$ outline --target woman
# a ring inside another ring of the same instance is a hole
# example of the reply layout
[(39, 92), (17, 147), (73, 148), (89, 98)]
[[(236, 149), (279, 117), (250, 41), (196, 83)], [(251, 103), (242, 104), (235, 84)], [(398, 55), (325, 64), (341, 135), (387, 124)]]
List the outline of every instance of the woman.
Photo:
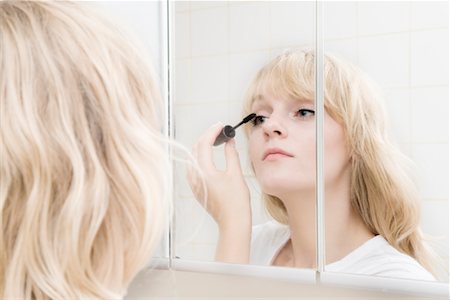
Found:
[(161, 102), (157, 84), (150, 65), (143, 59), (144, 55), (112, 24), (74, 2), (50, 2), (0, 1), (0, 86), (2, 159), (0, 169), (1, 186), (0, 201), (0, 299), (118, 299), (125, 295), (127, 287), (135, 275), (147, 264), (160, 237), (167, 209), (166, 197), (168, 160), (165, 150), (167, 143), (161, 135)]
[[(244, 105), (243, 116), (253, 112), (257, 115), (247, 127), (249, 154), (253, 170), (262, 190), (265, 206), (274, 220), (252, 228), (249, 190), (245, 184), (233, 140), (224, 145), (228, 168), (222, 172), (216, 169), (212, 161), (211, 147), (222, 126), (218, 124), (210, 128), (193, 148), (205, 177), (207, 193), (203, 193), (200, 181), (193, 172), (189, 176), (191, 186), (198, 199), (205, 199), (207, 209), (219, 225), (219, 239), (216, 255), (217, 261), (310, 268), (316, 268), (315, 195), (314, 51), (306, 50), (291, 50), (280, 55), (260, 70), (250, 88)], [(371, 82), (357, 68), (326, 54), (324, 66), (325, 78), (324, 158), (326, 270), (331, 271), (415, 279), (432, 280), (430, 258), (419, 229), (419, 211), (415, 189), (404, 168), (405, 157), (390, 144), (386, 129), (386, 119), (379, 95)]]

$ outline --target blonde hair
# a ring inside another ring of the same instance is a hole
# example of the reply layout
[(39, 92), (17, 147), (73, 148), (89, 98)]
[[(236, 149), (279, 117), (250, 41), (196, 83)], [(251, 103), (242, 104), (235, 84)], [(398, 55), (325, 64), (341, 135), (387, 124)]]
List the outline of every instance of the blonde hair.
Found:
[(41, 299), (122, 298), (131, 280), (148, 262), (160, 238), (167, 205), (167, 144), (161, 133), (161, 120), (162, 104), (153, 72), (138, 47), (132, 45), (126, 35), (94, 13), (74, 2), (46, 2), (0, 1), (0, 50), (1, 158), (0, 175), (1, 181), (0, 204), (0, 298)]
[[(382, 98), (374, 82), (353, 65), (346, 63), (327, 53), (324, 59), (324, 106), (327, 113), (344, 127), (346, 134), (346, 140), (351, 156), (351, 205), (359, 214), (368, 228), (375, 234), (380, 234), (396, 249), (413, 257), (428, 270), (435, 272), (432, 263), (432, 253), (423, 240), (419, 225), (419, 217), (420, 211), (415, 184), (408, 174), (408, 167), (412, 164), (390, 141), (386, 126), (387, 120)], [(314, 99), (315, 91), (315, 66), (314, 51), (306, 49), (294, 49), (286, 51), (271, 61), (258, 72), (248, 91), (243, 110), (243, 115), (249, 114), (254, 100), (266, 92), (278, 95), (285, 95), (300, 99)], [(285, 206), (279, 198), (263, 193), (263, 199), (267, 210), (272, 217), (280, 223), (288, 224), (288, 217)]]

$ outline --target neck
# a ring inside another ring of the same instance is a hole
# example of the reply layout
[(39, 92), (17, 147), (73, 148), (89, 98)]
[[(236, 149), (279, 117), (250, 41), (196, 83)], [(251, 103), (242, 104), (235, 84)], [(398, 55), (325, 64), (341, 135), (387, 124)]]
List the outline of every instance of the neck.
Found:
[[(325, 247), (326, 259), (326, 265), (341, 259), (366, 241), (374, 236), (368, 229), (360, 217), (351, 206), (349, 184), (345, 182), (334, 186), (329, 186), (325, 191), (325, 205), (324, 209), (325, 225), (325, 237), (326, 243)], [(291, 232), (291, 248), (294, 267), (305, 268), (316, 268), (316, 214), (315, 195), (314, 191), (285, 195), (281, 198), (288, 212), (289, 225)]]

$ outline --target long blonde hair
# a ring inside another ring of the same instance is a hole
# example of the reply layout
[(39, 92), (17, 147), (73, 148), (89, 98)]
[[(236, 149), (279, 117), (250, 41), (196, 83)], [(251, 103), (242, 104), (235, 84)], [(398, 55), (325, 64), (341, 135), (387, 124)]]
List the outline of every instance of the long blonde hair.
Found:
[(155, 247), (159, 241), (167, 207), (167, 144), (162, 136), (162, 108), (158, 84), (149, 63), (144, 60), (140, 48), (131, 44), (127, 36), (101, 17), (74, 2), (48, 2), (0, 1), (0, 100), (1, 108), (0, 225), (0, 298), (41, 299), (122, 298), (131, 280), (148, 262)]
[[(387, 129), (387, 119), (381, 94), (375, 84), (358, 68), (327, 53), (324, 59), (324, 107), (328, 114), (343, 126), (346, 133), (346, 140), (351, 156), (351, 205), (362, 218), (367, 227), (375, 234), (380, 234), (396, 249), (413, 257), (428, 270), (435, 272), (431, 262), (435, 259), (430, 250), (423, 240), (419, 225), (419, 217), (420, 211), (416, 187), (408, 172), (412, 164), (391, 142)], [(244, 104), (243, 115), (249, 114), (255, 97), (266, 92), (290, 96), (301, 99), (314, 99), (315, 91), (315, 66), (314, 51), (307, 49), (291, 49), (276, 57), (259, 71), (249, 89)], [(288, 224), (288, 217), (285, 206), (279, 198), (263, 193), (264, 203), (269, 214), (280, 223)]]

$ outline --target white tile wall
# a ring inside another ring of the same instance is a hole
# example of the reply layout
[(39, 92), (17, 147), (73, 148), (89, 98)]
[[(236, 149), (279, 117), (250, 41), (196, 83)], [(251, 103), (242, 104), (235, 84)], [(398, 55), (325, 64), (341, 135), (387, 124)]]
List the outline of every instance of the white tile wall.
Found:
[(192, 88), (191, 77), (191, 59), (177, 59), (175, 65), (173, 69), (174, 71), (174, 83), (175, 87), (174, 92), (174, 101), (176, 105), (186, 103), (190, 103), (192, 100), (192, 96), (191, 92)]
[(193, 56), (211, 55), (224, 54), (228, 53), (229, 42), (228, 37), (228, 7), (217, 7), (219, 8), (204, 9), (191, 12), (191, 30), (192, 52)]
[[(259, 69), (264, 63), (268, 61), (269, 55), (269, 50), (263, 50), (263, 51), (244, 53), (231, 54), (229, 57), (229, 64), (230, 84), (229, 88), (230, 92), (230, 101), (242, 103), (246, 91), (250, 83)], [(240, 105), (237, 105), (239, 111), (237, 116), (240, 116)]]
[[(433, 246), (439, 253), (448, 255), (448, 230), (442, 228), (448, 228), (448, 110), (448, 55), (448, 2), (409, 1), (333, 2), (324, 3), (324, 26), (325, 50), (356, 64), (371, 76), (382, 88), (385, 95), (392, 133), (401, 150), (418, 164), (423, 215), (422, 226), (425, 232), (432, 235), (443, 235), (444, 239)], [(218, 121), (228, 124), (238, 121), (241, 114), (241, 103), (250, 80), (260, 66), (280, 53), (288, 46), (314, 44), (314, 1), (235, 1), (230, 2), (187, 2), (176, 6), (177, 16), (181, 19), (176, 21), (181, 32), (175, 44), (177, 53), (176, 70), (175, 113), (177, 138), (188, 146), (192, 145), (206, 128)], [(198, 230), (197, 237), (191, 237), (189, 242), (180, 237), (184, 244), (177, 249), (185, 258), (213, 260), (216, 241), (212, 219), (204, 222), (205, 228)], [(267, 214), (261, 204), (260, 193), (256, 180), (251, 176), (243, 131), (238, 130), (236, 139), (242, 167), (252, 194), (253, 220), (255, 225), (267, 220)], [(185, 206), (191, 201), (190, 217), (183, 221), (183, 229), (198, 227), (192, 220), (204, 214), (185, 185), (180, 187)], [(213, 151), (218, 166), (225, 167), (221, 147)], [(190, 25), (188, 34), (185, 27)]]
[(357, 2), (327, 2), (324, 6), (324, 38), (328, 40), (329, 39), (335, 39), (353, 37), (357, 35)]
[[(425, 201), (421, 204), (424, 212), (422, 215), (422, 229), (425, 234), (433, 235), (436, 237), (444, 237), (448, 235), (449, 231), (449, 226), (448, 228), (449, 221), (447, 217), (449, 208), (449, 203), (444, 201), (433, 201)], [(432, 221), (432, 220), (436, 218), (446, 221), (442, 224), (438, 224)], [(450, 253), (446, 252), (447, 256)], [(442, 226), (446, 224), (448, 226)], [(448, 243), (447, 246), (448, 249)]]
[(175, 47), (176, 58), (191, 57), (191, 49), (190, 26), (190, 16), (189, 12), (180, 12), (176, 13), (175, 20), (175, 35), (174, 39), (176, 40)]
[[(176, 201), (179, 198), (184, 198), (182, 199), (188, 198), (193, 196), (191, 189), (188, 183), (187, 177), (188, 171), (190, 167), (195, 168), (190, 162), (191, 158), (184, 153), (177, 153), (177, 158), (181, 160), (176, 162), (174, 176), (174, 180), (175, 188), (174, 192)], [(192, 149), (188, 148), (189, 153), (191, 153)], [(192, 204), (188, 201), (186, 201), (190, 205)]]
[(198, 244), (214, 244), (217, 242), (218, 230), (217, 226), (215, 222), (212, 217), (206, 214), (204, 209), (197, 201), (193, 207), (193, 213), (191, 218), (190, 223), (198, 227), (195, 236), (193, 236), (193, 243)]
[(175, 106), (174, 111), (175, 119), (174, 117), (176, 131), (175, 136), (178, 141), (191, 148), (201, 135), (212, 125), (218, 122), (227, 123), (227, 119), (228, 105), (225, 103), (201, 103), (199, 104), (186, 105)]
[(410, 73), (409, 62), (409, 33), (402, 33), (400, 34), (380, 35), (360, 38), (358, 50), (359, 66), (365, 71), (380, 85), (385, 88), (392, 87), (403, 87), (408, 86)]
[(177, 228), (176, 233), (176, 239), (179, 244), (184, 244), (188, 243), (188, 241), (192, 239), (193, 227), (184, 225), (189, 223), (192, 217), (193, 212), (193, 206), (192, 201), (197, 201), (189, 197), (177, 197), (175, 200), (175, 218), (174, 216), (175, 224), (175, 228)]
[(383, 34), (395, 32), (401, 32), (409, 30), (410, 20), (410, 2), (405, 1), (401, 2), (397, 1), (376, 1), (366, 2), (362, 1), (357, 3), (358, 27), (358, 34), (362, 35)]
[(358, 66), (358, 50), (357, 46), (358, 40), (354, 36), (353, 38), (325, 40), (324, 45), (325, 51), (334, 55), (342, 59), (352, 63)]
[(386, 106), (388, 111), (388, 115), (390, 123), (390, 129), (395, 139), (398, 143), (411, 143), (411, 118), (410, 95), (410, 90), (406, 88), (402, 88), (400, 89), (392, 89), (386, 91)]
[(448, 85), (449, 78), (448, 76), (449, 54), (449, 49), (448, 42), (449, 36), (448, 29), (438, 29), (419, 31), (411, 33), (411, 75), (412, 85)]
[(224, 7), (228, 6), (228, 2), (226, 1), (189, 1), (190, 3), (190, 7), (191, 11), (200, 10), (209, 8)]
[(419, 168), (419, 177), (422, 181), (421, 188), (421, 195), (424, 200), (429, 199), (448, 200), (449, 192), (449, 150), (448, 143), (442, 144), (437, 144), (427, 143), (421, 144), (417, 143), (412, 145), (412, 157)]
[(290, 1), (292, 2), (280, 1), (270, 1), (270, 31), (271, 47), (275, 48), (279, 47), (283, 47), (303, 45), (311, 45), (314, 43), (315, 33), (315, 2), (311, 1), (301, 2)]
[(433, 87), (431, 88), (415, 88), (411, 89), (411, 118), (412, 122), (411, 127), (412, 137), (412, 141), (418, 143), (448, 143), (449, 139), (449, 106), (448, 87)]
[[(448, 201), (424, 201), (422, 204), (422, 217), (421, 226), (427, 242), (432, 248), (439, 258), (435, 263), (437, 265), (436, 270), (439, 278), (448, 279), (449, 253), (449, 244), (448, 240), (449, 232), (449, 218), (448, 220), (449, 205)], [(436, 220), (440, 220), (440, 222), (436, 222)]]
[(449, 22), (449, 17), (448, 13), (449, 7), (448, 1), (413, 1), (411, 9), (411, 30), (419, 29), (438, 28), (443, 27), (448, 28)]
[(228, 73), (229, 67), (228, 60), (228, 56), (224, 55), (220, 55), (218, 56), (212, 56), (196, 57), (191, 60), (191, 82), (192, 86), (191, 101), (212, 103), (223, 102), (227, 101), (228, 97), (228, 91), (229, 87), (228, 82)]
[(268, 34), (270, 21), (269, 20), (269, 2), (262, 2), (257, 1), (253, 2), (245, 2), (245, 4), (231, 6), (229, 11), (230, 25), (229, 29), (230, 45), (230, 51), (236, 52), (267, 49), (269, 45), (270, 37)]
[(191, 1), (186, 1), (182, 0), (184, 1), (175, 1), (175, 12), (181, 12), (188, 11), (190, 9), (190, 5)]

